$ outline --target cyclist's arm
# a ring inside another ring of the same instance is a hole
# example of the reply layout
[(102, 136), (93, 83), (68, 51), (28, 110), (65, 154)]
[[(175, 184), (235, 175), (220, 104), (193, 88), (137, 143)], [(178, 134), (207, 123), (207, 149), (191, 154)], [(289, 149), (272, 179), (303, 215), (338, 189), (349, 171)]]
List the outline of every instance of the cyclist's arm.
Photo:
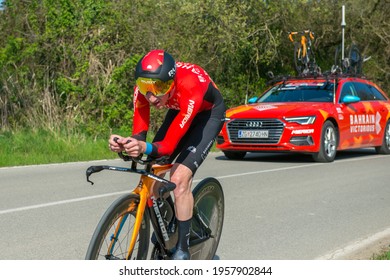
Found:
[(145, 141), (146, 139), (147, 132), (149, 127), (150, 115), (150, 107), (149, 103), (145, 97), (139, 92), (137, 87), (135, 87), (134, 90), (134, 98), (133, 103), (134, 107), (133, 126), (133, 130), (132, 137), (138, 140), (140, 140)]
[(200, 110), (203, 102), (203, 96), (204, 94), (200, 88), (198, 89), (191, 89), (191, 92), (186, 92), (188, 93), (181, 92), (182, 96), (182, 100), (180, 103), (180, 112), (176, 116), (168, 129), (164, 139), (161, 141), (152, 143), (152, 151), (150, 155), (157, 157), (168, 155), (172, 154), (179, 142), (188, 130), (194, 118)]

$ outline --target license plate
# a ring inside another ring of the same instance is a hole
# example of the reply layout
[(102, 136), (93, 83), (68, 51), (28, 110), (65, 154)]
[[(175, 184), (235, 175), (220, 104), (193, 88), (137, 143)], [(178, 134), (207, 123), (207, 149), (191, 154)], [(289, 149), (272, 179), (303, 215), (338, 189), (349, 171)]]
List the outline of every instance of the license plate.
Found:
[(238, 138), (268, 138), (268, 130), (239, 130), (238, 133)]

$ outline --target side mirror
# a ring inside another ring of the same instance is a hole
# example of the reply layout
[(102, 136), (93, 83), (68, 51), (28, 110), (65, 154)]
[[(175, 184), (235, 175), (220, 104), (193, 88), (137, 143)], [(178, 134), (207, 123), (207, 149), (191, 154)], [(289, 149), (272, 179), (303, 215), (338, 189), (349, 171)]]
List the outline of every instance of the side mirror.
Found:
[(258, 98), (259, 97), (253, 97), (249, 99), (248, 102), (249, 104), (253, 104), (256, 103), (256, 102)]
[(342, 98), (342, 103), (352, 103), (359, 102), (361, 99), (359, 97), (351, 95), (347, 95)]

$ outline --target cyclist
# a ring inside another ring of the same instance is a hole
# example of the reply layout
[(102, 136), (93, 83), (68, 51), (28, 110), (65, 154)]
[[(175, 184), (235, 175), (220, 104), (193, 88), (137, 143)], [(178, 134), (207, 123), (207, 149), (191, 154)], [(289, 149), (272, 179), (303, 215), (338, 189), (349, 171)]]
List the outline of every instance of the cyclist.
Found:
[[(193, 204), (191, 185), (193, 176), (206, 157), (216, 137), (223, 125), (225, 113), (225, 105), (220, 91), (206, 72), (201, 67), (190, 63), (176, 62), (172, 56), (163, 50), (152, 50), (141, 58), (136, 67), (135, 73), (136, 85), (134, 89), (134, 104), (133, 133), (131, 137), (124, 137), (117, 135), (110, 135), (109, 146), (114, 153), (124, 151), (129, 155), (135, 157), (142, 153), (155, 157), (169, 155), (171, 163), (176, 159), (170, 175), (170, 180), (176, 184), (176, 189), (174, 190), (176, 217), (178, 221), (178, 241), (172, 259), (189, 259), (189, 241)], [(152, 143), (146, 142), (146, 136), (150, 121), (150, 105), (159, 109), (168, 108), (165, 118)], [(119, 138), (116, 143), (114, 140), (115, 136)]]

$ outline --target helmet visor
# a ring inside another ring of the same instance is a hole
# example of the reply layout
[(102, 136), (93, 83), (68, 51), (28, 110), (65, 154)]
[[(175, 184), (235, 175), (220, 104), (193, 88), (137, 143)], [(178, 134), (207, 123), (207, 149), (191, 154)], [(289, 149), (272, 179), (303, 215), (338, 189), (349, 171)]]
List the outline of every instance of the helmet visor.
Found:
[(136, 84), (141, 94), (145, 95), (149, 92), (150, 92), (156, 96), (162, 96), (166, 94), (172, 89), (173, 85), (173, 80), (171, 80), (164, 82), (158, 79), (140, 77), (136, 80)]

